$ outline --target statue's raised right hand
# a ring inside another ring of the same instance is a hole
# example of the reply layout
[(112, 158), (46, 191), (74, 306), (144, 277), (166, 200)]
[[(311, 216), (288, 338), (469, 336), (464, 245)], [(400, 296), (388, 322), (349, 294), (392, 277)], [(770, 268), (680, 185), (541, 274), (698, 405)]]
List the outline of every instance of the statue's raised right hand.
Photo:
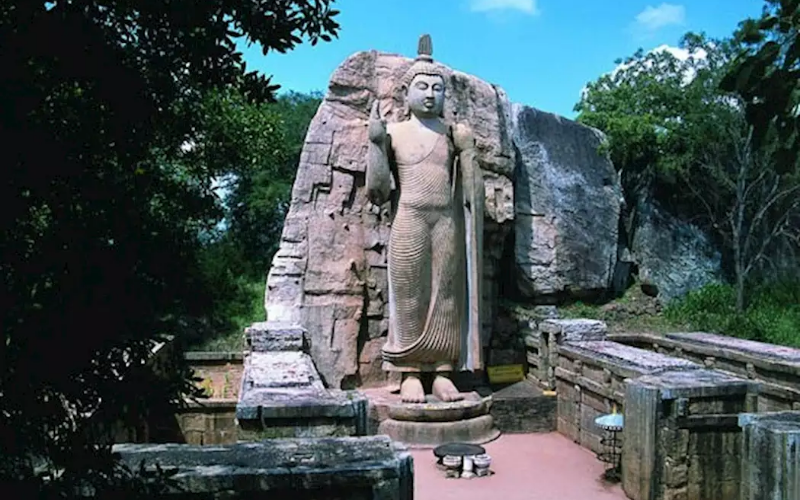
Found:
[(385, 142), (387, 134), (386, 125), (386, 120), (380, 116), (379, 101), (376, 99), (373, 103), (368, 128), (368, 132), (369, 140), (375, 144), (379, 145), (383, 145)]

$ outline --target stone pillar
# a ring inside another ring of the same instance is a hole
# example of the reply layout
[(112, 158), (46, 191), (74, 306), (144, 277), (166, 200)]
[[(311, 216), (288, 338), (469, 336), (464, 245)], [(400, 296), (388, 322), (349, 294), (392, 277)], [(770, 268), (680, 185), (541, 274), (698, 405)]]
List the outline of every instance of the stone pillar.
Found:
[(642, 376), (626, 382), (622, 468), (623, 489), (631, 500), (740, 500), (741, 466), (740, 460), (742, 436), (738, 423), (738, 413), (753, 411), (753, 394), (757, 392), (757, 384), (713, 370), (693, 369), (666, 372)]
[(778, 412), (762, 414), (742, 414), (739, 418), (739, 424), (743, 430), (741, 494), (741, 500), (778, 500), (800, 498), (800, 412)]
[(538, 328), (539, 344), (539, 361), (540, 385), (547, 390), (556, 390), (555, 370), (558, 365), (558, 354), (557, 345), (567, 342), (580, 341), (601, 341), (607, 338), (607, 325), (603, 321), (587, 319), (546, 319), (540, 323)]

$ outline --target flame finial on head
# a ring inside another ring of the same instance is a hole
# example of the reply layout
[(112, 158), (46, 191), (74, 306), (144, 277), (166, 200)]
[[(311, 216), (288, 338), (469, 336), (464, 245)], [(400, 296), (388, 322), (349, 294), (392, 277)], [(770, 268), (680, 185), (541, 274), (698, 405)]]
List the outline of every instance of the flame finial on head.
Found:
[(433, 49), (431, 36), (428, 34), (424, 34), (419, 38), (417, 54), (418, 54), (412, 65), (408, 69), (402, 81), (405, 86), (410, 85), (415, 76), (423, 74), (439, 76), (446, 80), (447, 71), (444, 67), (434, 62), (432, 57)]
[(418, 44), (418, 55), (417, 59), (432, 61), (432, 56), (433, 52), (432, 41), (430, 34), (424, 34), (420, 36)]

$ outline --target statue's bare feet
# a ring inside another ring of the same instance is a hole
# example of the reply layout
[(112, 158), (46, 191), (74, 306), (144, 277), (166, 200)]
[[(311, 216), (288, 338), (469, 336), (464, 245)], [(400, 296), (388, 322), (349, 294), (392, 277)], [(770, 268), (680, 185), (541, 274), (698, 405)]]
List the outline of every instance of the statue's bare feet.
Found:
[(414, 374), (409, 374), (404, 376), (401, 385), (400, 392), (402, 401), (406, 403), (425, 403), (425, 395), (422, 383), (418, 375)]
[(464, 396), (458, 390), (450, 379), (443, 375), (437, 375), (434, 380), (432, 389), (433, 395), (443, 402), (450, 402), (462, 400)]

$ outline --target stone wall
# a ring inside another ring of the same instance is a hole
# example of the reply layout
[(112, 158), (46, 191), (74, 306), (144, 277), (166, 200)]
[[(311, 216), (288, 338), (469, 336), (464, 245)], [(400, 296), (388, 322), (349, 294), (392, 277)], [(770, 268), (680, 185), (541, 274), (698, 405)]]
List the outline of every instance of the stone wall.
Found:
[(626, 382), (625, 400), (626, 404), (622, 467), (623, 490), (633, 500), (689, 499), (694, 500), (740, 500), (742, 460), (742, 434), (738, 424), (738, 414), (754, 410), (757, 387), (746, 380), (715, 371), (703, 370), (673, 371), (639, 377)]
[(708, 367), (736, 375), (760, 383), (757, 412), (783, 411), (800, 409), (800, 349), (738, 339), (720, 335), (698, 332), (693, 333), (668, 333), (664, 335), (642, 334), (619, 334), (610, 336), (614, 341), (690, 360)]
[(231, 444), (237, 442), (238, 436), (238, 430), (235, 418), (237, 399), (217, 399), (189, 403), (175, 415), (177, 423), (179, 434), (168, 441), (193, 445), (212, 445)]
[[(751, 461), (760, 453), (744, 447), (739, 414), (794, 406), (798, 350), (705, 334), (627, 335), (607, 335), (603, 322), (587, 320), (544, 320), (523, 325), (529, 365), (529, 380), (544, 388), (555, 388), (557, 397), (557, 430), (580, 445), (598, 453), (607, 451), (601, 440), (604, 433), (595, 426), (595, 419), (616, 409), (624, 415), (622, 462), (623, 485), (627, 494), (633, 500), (695, 499), (722, 500), (739, 500), (741, 492), (754, 495), (757, 489), (747, 487), (748, 477), (741, 474), (758, 475), (759, 466)], [(785, 476), (758, 477), (771, 484), (784, 481)], [(785, 474), (792, 477), (797, 466), (787, 466)], [(784, 424), (767, 424), (771, 432)]]
[(601, 442), (604, 432), (595, 425), (595, 419), (616, 409), (618, 413), (623, 413), (626, 407), (625, 394), (625, 380), (671, 369), (700, 369), (699, 365), (686, 361), (607, 341), (579, 341), (565, 343), (558, 346), (557, 364), (555, 370), (555, 382), (558, 401), (558, 431), (582, 446), (600, 454), (603, 450)]
[(546, 319), (539, 321), (534, 319), (519, 323), (526, 351), (528, 367), (528, 379), (545, 390), (556, 390), (556, 380), (555, 371), (558, 364), (558, 344), (569, 341), (604, 340), (607, 334), (607, 327), (602, 321), (581, 319), (567, 320)]

